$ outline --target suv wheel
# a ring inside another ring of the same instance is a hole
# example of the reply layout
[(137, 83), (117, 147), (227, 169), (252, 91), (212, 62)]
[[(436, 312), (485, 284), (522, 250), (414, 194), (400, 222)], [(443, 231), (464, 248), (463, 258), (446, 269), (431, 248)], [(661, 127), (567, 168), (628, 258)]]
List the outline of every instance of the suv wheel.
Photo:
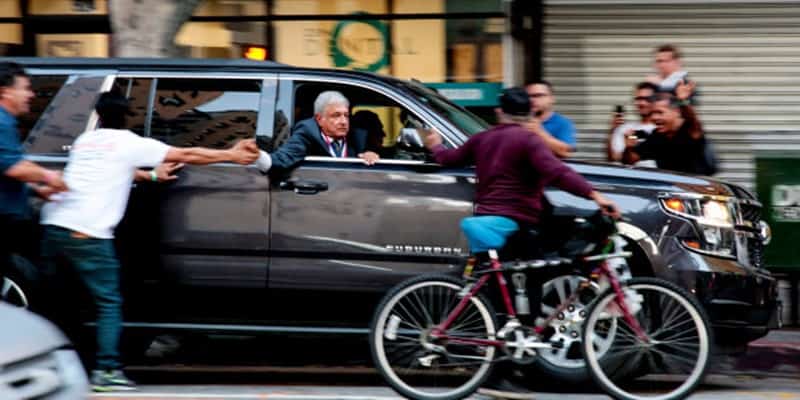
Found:
[[(589, 293), (580, 297), (565, 310), (553, 319), (549, 326), (554, 332), (551, 340), (561, 341), (564, 345), (563, 349), (542, 350), (532, 365), (526, 369), (532, 376), (565, 383), (578, 383), (589, 382), (591, 379), (586, 368), (581, 349), (581, 332), (587, 309), (590, 303), (598, 293), (599, 289), (596, 284), (592, 283), (594, 296)], [(578, 287), (585, 278), (575, 275), (568, 275), (554, 278), (544, 283), (542, 288), (541, 317), (545, 318), (553, 313), (557, 306), (563, 303)]]

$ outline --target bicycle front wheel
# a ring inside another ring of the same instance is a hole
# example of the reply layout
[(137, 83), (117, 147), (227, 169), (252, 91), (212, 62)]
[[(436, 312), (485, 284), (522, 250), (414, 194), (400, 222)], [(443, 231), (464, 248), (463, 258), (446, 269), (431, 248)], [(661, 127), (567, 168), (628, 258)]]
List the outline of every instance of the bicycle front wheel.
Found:
[(669, 400), (682, 399), (690, 395), (703, 378), (706, 372), (713, 341), (707, 317), (698, 302), (684, 290), (669, 282), (650, 278), (638, 278), (630, 281), (623, 286), (631, 300), (633, 316), (647, 339), (643, 339), (638, 335), (634, 326), (625, 319), (616, 303), (614, 290), (608, 291), (597, 299), (587, 317), (583, 334), (583, 349), (589, 371), (596, 383), (612, 397), (622, 400)]
[[(400, 284), (388, 293), (377, 309), (370, 329), (370, 345), (375, 366), (394, 390), (406, 397), (419, 400), (447, 400), (464, 398), (475, 392), (489, 375), (496, 350), (493, 346), (468, 343), (430, 337), (432, 329), (447, 319), (462, 298), (459, 294), (464, 284), (453, 277), (436, 275), (416, 277)], [(496, 328), (495, 314), (489, 302), (479, 295), (471, 298), (446, 332), (448, 338), (495, 340)]]

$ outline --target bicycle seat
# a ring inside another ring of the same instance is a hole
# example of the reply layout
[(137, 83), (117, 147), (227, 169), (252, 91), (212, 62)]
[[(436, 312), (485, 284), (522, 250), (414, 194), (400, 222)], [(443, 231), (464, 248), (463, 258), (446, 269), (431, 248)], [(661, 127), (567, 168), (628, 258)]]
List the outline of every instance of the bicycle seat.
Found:
[(516, 233), (519, 229), (519, 225), (512, 219), (500, 216), (476, 216), (464, 218), (461, 222), (461, 227), (469, 243), (470, 248), (473, 253), (478, 253), (490, 250), (500, 250), (505, 246), (509, 237)]

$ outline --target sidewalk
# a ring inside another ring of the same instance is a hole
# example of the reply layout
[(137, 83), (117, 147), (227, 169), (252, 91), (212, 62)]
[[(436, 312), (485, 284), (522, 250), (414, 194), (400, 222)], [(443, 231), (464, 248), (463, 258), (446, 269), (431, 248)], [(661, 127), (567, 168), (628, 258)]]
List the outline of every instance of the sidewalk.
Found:
[(738, 375), (770, 376), (796, 378), (800, 377), (800, 329), (793, 328), (772, 331), (765, 337), (750, 343), (746, 354), (741, 356), (728, 356), (720, 357), (716, 365), (712, 366), (711, 373)]

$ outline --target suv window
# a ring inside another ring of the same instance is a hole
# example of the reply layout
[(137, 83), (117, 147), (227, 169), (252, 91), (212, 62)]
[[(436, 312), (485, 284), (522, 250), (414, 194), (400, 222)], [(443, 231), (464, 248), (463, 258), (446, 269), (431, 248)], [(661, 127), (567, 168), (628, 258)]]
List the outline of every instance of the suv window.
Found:
[(24, 142), (37, 121), (59, 91), (65, 83), (68, 77), (67, 75), (34, 75), (30, 77), (31, 88), (35, 96), (31, 99), (29, 112), (23, 114), (18, 117), (18, 128), (20, 135), (20, 140)]
[(140, 135), (146, 135), (146, 126), (148, 107), (148, 101), (153, 80), (152, 78), (120, 78), (115, 81), (113, 90), (124, 95), (128, 99), (130, 114), (127, 116), (125, 128), (130, 130)]
[(323, 91), (334, 90), (341, 92), (350, 102), (350, 135), (363, 135), (362, 141), (366, 143), (366, 149), (377, 153), (384, 159), (402, 159), (425, 160), (427, 151), (422, 148), (408, 146), (398, 142), (402, 129), (420, 129), (423, 124), (419, 117), (391, 99), (379, 93), (368, 89), (342, 84), (297, 81), (295, 85), (294, 124), (304, 119), (313, 117), (314, 113), (313, 104), (317, 96)]
[(222, 79), (203, 79), (159, 78), (156, 83), (156, 95), (154, 100), (150, 136), (173, 146), (183, 147), (196, 146), (221, 149), (230, 147), (238, 140), (255, 136), (262, 81), (258, 80)]
[(102, 85), (106, 78), (105, 76), (92, 76), (88, 77), (71, 77), (61, 88), (31, 130), (25, 143), (27, 152), (37, 154), (57, 154), (66, 153), (70, 144), (86, 129), (90, 119), (95, 114), (86, 110), (93, 110)]

